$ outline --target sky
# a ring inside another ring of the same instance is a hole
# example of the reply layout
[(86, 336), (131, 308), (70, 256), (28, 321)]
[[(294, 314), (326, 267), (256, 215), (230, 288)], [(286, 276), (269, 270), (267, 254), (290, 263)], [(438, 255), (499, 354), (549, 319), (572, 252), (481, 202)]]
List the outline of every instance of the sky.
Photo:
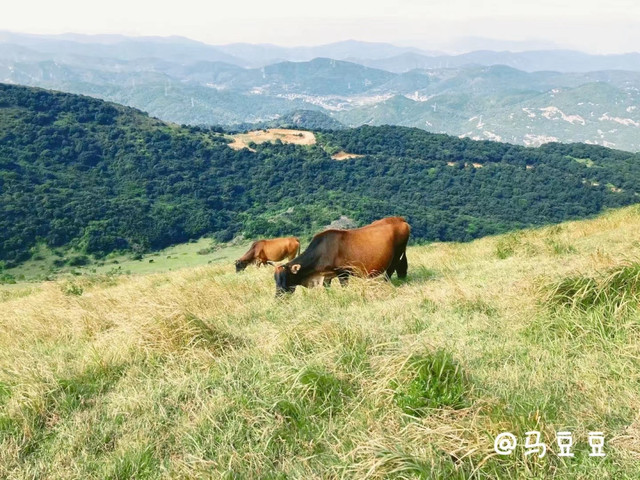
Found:
[(473, 41), (454, 41), (461, 37), (484, 37), (512, 41), (528, 41), (524, 45), (551, 45), (597, 53), (616, 53), (640, 50), (640, 0), (326, 0), (310, 2), (288, 0), (254, 1), (183, 0), (177, 1), (151, 0), (39, 0), (23, 1), (1, 0), (0, 30), (29, 33), (52, 34), (64, 33), (146, 35), (161, 36), (179, 35), (212, 44), (243, 42), (287, 45), (314, 45), (349, 39), (386, 42), (432, 49), (473, 49)]

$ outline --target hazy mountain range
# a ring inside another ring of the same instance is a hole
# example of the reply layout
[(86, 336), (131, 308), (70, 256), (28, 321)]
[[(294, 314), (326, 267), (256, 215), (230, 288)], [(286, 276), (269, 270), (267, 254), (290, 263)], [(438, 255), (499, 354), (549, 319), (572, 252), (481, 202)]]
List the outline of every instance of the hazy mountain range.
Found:
[(563, 50), (512, 52), (477, 51), (456, 56), (391, 45), (350, 41), (315, 47), (287, 47), (241, 44), (212, 46), (180, 37), (158, 38), (133, 38), (111, 35), (92, 36), (66, 35), (53, 37), (0, 33), (0, 82), (38, 86), (89, 95), (136, 107), (160, 118), (184, 124), (233, 124), (251, 122), (277, 123), (278, 118), (299, 110), (314, 110), (332, 117), (321, 123), (315, 115), (312, 125), (326, 125), (397, 124), (480, 139), (493, 139), (534, 146), (549, 141), (594, 143), (634, 151), (640, 150), (640, 54), (598, 56)]

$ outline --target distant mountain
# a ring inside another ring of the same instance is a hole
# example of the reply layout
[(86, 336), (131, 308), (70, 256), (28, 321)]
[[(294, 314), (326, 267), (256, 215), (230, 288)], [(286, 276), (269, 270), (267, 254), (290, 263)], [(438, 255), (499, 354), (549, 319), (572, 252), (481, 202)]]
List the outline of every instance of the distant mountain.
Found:
[[(241, 66), (260, 60), (251, 53), (263, 51), (264, 57), (283, 54), (310, 55), (320, 50), (336, 55), (387, 53), (400, 49), (392, 45), (345, 42), (325, 46), (285, 49), (281, 47), (236, 45), (228, 51), (182, 38), (131, 38), (116, 36), (63, 36), (47, 37), (0, 34), (1, 38), (21, 41), (24, 45), (0, 43), (0, 82), (35, 86), (88, 95), (142, 109), (159, 118), (181, 124), (212, 125), (249, 124), (274, 125), (291, 112), (305, 110), (320, 112), (347, 126), (392, 124), (410, 126), (460, 136), (507, 141), (525, 145), (537, 145), (550, 141), (595, 143), (632, 151), (640, 150), (640, 54), (596, 56), (570, 51), (526, 52), (474, 52), (464, 55), (430, 57), (410, 50), (386, 59), (347, 61), (319, 57), (305, 62), (284, 61), (255, 68)], [(600, 70), (589, 72), (576, 71), (589, 65)], [(211, 61), (206, 58), (223, 58), (230, 61)]]
[(521, 52), (527, 51), (550, 50), (558, 50), (563, 48), (555, 42), (541, 39), (536, 39), (516, 41), (474, 36), (457, 37), (446, 45), (447, 52), (463, 53), (482, 50)]
[(264, 44), (251, 44), (241, 43), (217, 46), (218, 49), (236, 57), (243, 59), (257, 67), (284, 61), (304, 62), (320, 57), (324, 57), (338, 60), (373, 59), (382, 59), (409, 53), (424, 55), (439, 55), (443, 52), (427, 51), (411, 47), (401, 47), (386, 43), (377, 43), (348, 40), (324, 45), (309, 47), (286, 47)]
[(47, 36), (20, 34), (8, 32), (0, 32), (0, 45), (23, 47), (42, 53), (46, 53), (51, 60), (67, 60), (71, 57), (80, 57), (75, 60), (80, 61), (84, 58), (107, 58), (119, 60), (128, 60), (146, 58), (152, 58), (179, 63), (203, 61), (213, 62), (220, 61), (238, 65), (248, 65), (245, 61), (209, 45), (180, 37), (135, 37), (113, 36), (82, 36), (80, 42), (77, 35)]
[(258, 129), (279, 128), (299, 129), (320, 131), (321, 130), (338, 130), (347, 128), (347, 127), (327, 114), (316, 110), (296, 110), (280, 116), (273, 120), (256, 123), (246, 123), (234, 125), (228, 128), (234, 131), (254, 130)]
[(504, 65), (528, 72), (545, 71), (570, 72), (589, 72), (603, 70), (617, 70), (640, 71), (640, 53), (634, 53), (615, 55), (592, 55), (577, 51), (561, 50), (546, 50), (542, 51), (511, 52), (507, 51), (498, 52), (494, 51), (478, 51), (457, 55), (427, 56), (415, 53), (406, 54), (380, 59), (356, 59), (357, 63), (372, 67), (400, 73), (416, 69), (429, 69), (456, 68), (468, 66), (483, 66)]
[(50, 60), (68, 59), (72, 56), (87, 57), (98, 57), (125, 60), (152, 58), (185, 64), (192, 62), (223, 62), (245, 67), (260, 67), (285, 61), (302, 62), (322, 57), (338, 60), (369, 59), (380, 59), (410, 53), (425, 55), (437, 55), (443, 52), (427, 51), (411, 47), (401, 47), (385, 43), (374, 43), (351, 40), (310, 47), (287, 47), (265, 44), (250, 44), (240, 43), (214, 46), (181, 37), (130, 37), (119, 35), (83, 35), (75, 34), (53, 35), (31, 35), (0, 31), (0, 45), (19, 47), (25, 47), (36, 52), (47, 53)]
[[(485, 67), (481, 68), (428, 72), (429, 85), (411, 95), (396, 95), (371, 105), (362, 105), (335, 112), (333, 116), (348, 126), (393, 124), (418, 127), (437, 132), (454, 134), (475, 139), (486, 139), (535, 146), (554, 141), (592, 143), (635, 151), (640, 150), (640, 74), (628, 72), (600, 72), (592, 74), (563, 74), (547, 72), (527, 73), (505, 67)], [(416, 77), (416, 71), (398, 76), (400, 80), (408, 75)]]

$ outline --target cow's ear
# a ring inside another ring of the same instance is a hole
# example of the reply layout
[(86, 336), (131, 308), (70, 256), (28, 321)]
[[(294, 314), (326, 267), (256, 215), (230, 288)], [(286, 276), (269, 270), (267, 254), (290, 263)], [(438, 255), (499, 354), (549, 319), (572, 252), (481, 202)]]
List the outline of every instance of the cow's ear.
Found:
[(297, 274), (301, 267), (301, 265), (299, 264), (295, 264), (291, 266), (290, 269), (293, 274)]

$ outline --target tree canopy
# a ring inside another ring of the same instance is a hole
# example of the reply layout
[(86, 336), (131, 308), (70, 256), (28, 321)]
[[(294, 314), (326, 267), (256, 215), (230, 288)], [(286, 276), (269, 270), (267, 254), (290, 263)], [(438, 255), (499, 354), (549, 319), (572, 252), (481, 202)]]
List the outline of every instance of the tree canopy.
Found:
[[(640, 155), (580, 144), (569, 145), (551, 144), (534, 149), (493, 142), (478, 142), (409, 128), (384, 126), (317, 132), (318, 144), (309, 147), (278, 143), (257, 145), (256, 151), (231, 149), (220, 128), (178, 126), (162, 122), (136, 110), (82, 96), (0, 84), (0, 259), (16, 262), (29, 258), (33, 247), (42, 242), (51, 247), (70, 246), (98, 256), (117, 250), (151, 250), (210, 234), (225, 242), (241, 232), (250, 237), (311, 234), (344, 214), (362, 224), (387, 215), (404, 215), (412, 226), (414, 239), (463, 241), (516, 228), (587, 217), (605, 209), (637, 202), (640, 177)], [(333, 161), (329, 153), (340, 150), (365, 156), (344, 161)]]

